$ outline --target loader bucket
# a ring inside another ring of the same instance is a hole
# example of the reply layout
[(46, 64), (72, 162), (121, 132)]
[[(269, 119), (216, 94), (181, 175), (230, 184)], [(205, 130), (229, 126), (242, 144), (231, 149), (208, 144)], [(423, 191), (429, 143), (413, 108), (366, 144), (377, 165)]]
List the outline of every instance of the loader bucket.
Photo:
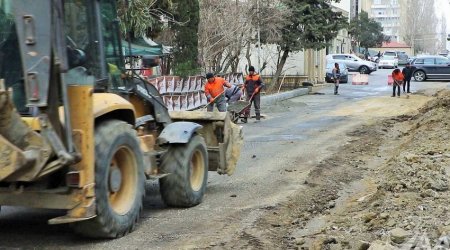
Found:
[(35, 179), (43, 169), (45, 164), (50, 157), (52, 153), (51, 147), (43, 138), (24, 123), (13, 105), (11, 95), (8, 91), (0, 90), (0, 181), (31, 181)]
[(241, 148), (243, 144), (243, 139), (242, 128), (232, 122), (228, 113), (226, 112), (215, 112), (193, 111), (174, 111), (169, 113), (173, 121), (189, 121), (197, 123), (203, 126), (199, 131), (199, 132), (204, 138), (208, 148), (209, 166), (209, 171), (216, 171), (220, 174), (225, 174), (232, 175), (236, 167), (240, 154)]

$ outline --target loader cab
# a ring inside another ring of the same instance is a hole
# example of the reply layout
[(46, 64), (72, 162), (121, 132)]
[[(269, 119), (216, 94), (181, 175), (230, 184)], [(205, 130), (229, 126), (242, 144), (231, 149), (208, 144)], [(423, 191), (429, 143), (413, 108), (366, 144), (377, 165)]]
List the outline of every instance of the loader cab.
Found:
[(126, 89), (126, 82), (121, 76), (125, 69), (120, 36), (119, 23), (116, 13), (116, 9), (115, 0), (66, 0), (64, 3), (64, 28), (66, 33), (69, 67), (83, 66), (87, 69), (88, 73), (94, 76), (96, 80), (96, 84), (95, 88), (97, 92), (119, 92)]
[(6, 89), (12, 90), (13, 94), (13, 101), (17, 110), (21, 113), (28, 113), (28, 109), (26, 106), (25, 92), (24, 87), (22, 63), (17, 34), (15, 20), (12, 11), (12, 6), (11, 1), (1, 1), (0, 4), (0, 84)]
[[(95, 91), (100, 92), (123, 92), (126, 88), (126, 80), (121, 77), (125, 69), (120, 36), (119, 23), (116, 13), (115, 0), (65, 0), (63, 10), (64, 27), (67, 51), (67, 58), (69, 70), (78, 67), (84, 67), (89, 74), (95, 77)], [(23, 115), (29, 115), (33, 112), (27, 107), (27, 97), (24, 80), (23, 62), (19, 42), (14, 11), (14, 5), (13, 0), (1, 0), (0, 5), (0, 84), (13, 91), (13, 101), (18, 111)]]

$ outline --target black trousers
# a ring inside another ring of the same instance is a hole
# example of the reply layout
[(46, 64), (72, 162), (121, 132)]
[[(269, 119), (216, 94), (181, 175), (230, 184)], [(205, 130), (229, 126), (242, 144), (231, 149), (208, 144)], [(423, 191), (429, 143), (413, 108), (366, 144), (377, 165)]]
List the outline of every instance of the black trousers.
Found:
[(397, 95), (400, 96), (400, 85), (398, 85), (394, 83), (393, 86), (393, 92), (392, 96), (396, 96), (395, 91), (396, 93), (396, 87), (397, 89)]
[(410, 83), (411, 79), (405, 79), (403, 86), (403, 91), (409, 93), (410, 93)]
[(258, 93), (253, 96), (253, 99), (249, 99), (251, 98), (251, 94), (249, 97), (248, 93), (246, 97), (247, 101), (251, 102), (250, 105), (250, 106), (245, 112), (246, 117), (249, 117), (250, 115), (250, 111), (252, 104), (253, 104), (255, 111), (256, 119), (259, 120), (260, 120), (260, 94)]

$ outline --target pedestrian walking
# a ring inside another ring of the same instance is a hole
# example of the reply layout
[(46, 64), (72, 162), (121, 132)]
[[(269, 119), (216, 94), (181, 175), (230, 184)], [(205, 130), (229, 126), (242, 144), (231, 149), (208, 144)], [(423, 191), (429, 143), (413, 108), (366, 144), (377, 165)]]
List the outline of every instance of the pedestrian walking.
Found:
[(397, 96), (400, 97), (400, 90), (402, 83), (403, 85), (404, 77), (401, 71), (397, 67), (392, 73), (392, 77), (394, 82), (393, 83), (393, 92), (392, 97), (395, 97), (396, 95), (396, 87), (397, 89)]
[(377, 58), (376, 58), (375, 62), (378, 63), (381, 57), (381, 52), (380, 50), (377, 54)]
[(204, 89), (209, 105), (208, 103), (207, 110), (208, 112), (212, 112), (214, 108), (214, 103), (219, 111), (220, 112), (225, 112), (227, 111), (225, 95), (224, 96), (225, 91), (224, 86), (230, 88), (233, 86), (229, 83), (223, 78), (214, 76), (214, 74), (212, 73), (207, 73), (206, 76), (207, 82), (205, 85), (205, 89)]
[(405, 67), (404, 69), (403, 67), (402, 73), (404, 77), (403, 92), (405, 93), (406, 90), (406, 93), (411, 93), (410, 90), (410, 82), (412, 77), (413, 71), (412, 67), (411, 67), (410, 63), (407, 63)]
[(245, 114), (245, 118), (243, 118), (243, 122), (247, 122), (247, 119), (250, 115), (250, 110), (252, 105), (253, 105), (255, 110), (256, 120), (258, 123), (260, 120), (260, 91), (264, 86), (264, 84), (261, 78), (258, 74), (256, 74), (254, 66), (250, 66), (248, 70), (249, 71), (249, 75), (247, 75), (244, 84), (244, 89), (246, 93), (246, 100), (250, 102), (250, 107), (246, 110)]
[(339, 64), (337, 63), (335, 63), (332, 72), (333, 79), (335, 87), (334, 88), (334, 95), (338, 95), (338, 90), (340, 82), (340, 71)]

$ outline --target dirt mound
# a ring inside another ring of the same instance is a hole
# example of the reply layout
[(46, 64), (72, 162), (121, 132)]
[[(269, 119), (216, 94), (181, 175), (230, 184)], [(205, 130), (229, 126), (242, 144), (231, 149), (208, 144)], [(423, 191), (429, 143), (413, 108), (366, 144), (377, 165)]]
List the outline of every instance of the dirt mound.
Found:
[(365, 126), (348, 134), (351, 138), (348, 144), (341, 147), (336, 154), (320, 163), (310, 174), (305, 184), (307, 192), (300, 193), (286, 203), (274, 208), (271, 214), (264, 217), (255, 226), (270, 243), (263, 248), (300, 249), (367, 249), (371, 246), (375, 249), (393, 249), (397, 247), (413, 248), (418, 247), (431, 248), (435, 246), (450, 247), (450, 192), (449, 188), (450, 158), (450, 91), (441, 91), (415, 113), (410, 112)]
[[(339, 228), (348, 228), (345, 233), (326, 230), (325, 234), (332, 234), (344, 241), (356, 242), (360, 244), (377, 240), (384, 240), (388, 247), (392, 245), (399, 247), (416, 246), (428, 247), (433, 246), (444, 246), (450, 242), (450, 238), (448, 234), (450, 222), (448, 216), (448, 205), (450, 201), (449, 183), (450, 155), (449, 130), (450, 118), (448, 114), (450, 106), (450, 91), (443, 91), (438, 94), (435, 99), (429, 102), (413, 117), (403, 116), (383, 121), (388, 136), (384, 139), (397, 141), (397, 143), (390, 142), (391, 146), (387, 148), (380, 147), (379, 151), (389, 151), (392, 155), (385, 163), (374, 168), (362, 181), (367, 183), (373, 182), (377, 190), (373, 193), (368, 187), (365, 194), (370, 196), (367, 200), (361, 199), (355, 203), (348, 203), (347, 210), (337, 212), (330, 220), (330, 224), (336, 223)], [(404, 232), (404, 237), (400, 240), (396, 238), (399, 231)], [(361, 193), (357, 196), (363, 197)]]

